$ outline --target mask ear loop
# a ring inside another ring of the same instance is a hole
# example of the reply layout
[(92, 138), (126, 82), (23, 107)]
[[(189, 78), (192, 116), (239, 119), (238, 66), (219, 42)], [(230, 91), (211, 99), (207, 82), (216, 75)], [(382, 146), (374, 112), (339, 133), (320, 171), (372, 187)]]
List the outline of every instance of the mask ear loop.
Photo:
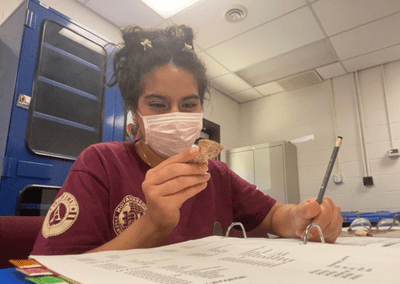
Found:
[(133, 121), (136, 134), (135, 137), (134, 141), (139, 141), (144, 140), (144, 137), (140, 131), (140, 129), (136, 115), (137, 113), (142, 119), (142, 115), (139, 113), (138, 109), (135, 113), (133, 110), (131, 110), (132, 114)]

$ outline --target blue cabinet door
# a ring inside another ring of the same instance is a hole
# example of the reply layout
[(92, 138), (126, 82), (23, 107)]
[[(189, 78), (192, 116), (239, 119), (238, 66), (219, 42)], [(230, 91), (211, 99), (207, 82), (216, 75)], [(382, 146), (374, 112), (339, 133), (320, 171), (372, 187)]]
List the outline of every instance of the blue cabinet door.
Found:
[(0, 186), (0, 215), (14, 215), (18, 196), (21, 190), (32, 185), (40, 189), (40, 185), (52, 187), (62, 185), (74, 161), (84, 148), (94, 143), (116, 141), (122, 141), (123, 133), (124, 110), (121, 97), (116, 87), (107, 87), (106, 84), (112, 76), (112, 56), (116, 46), (72, 22), (65, 16), (52, 9), (42, 7), (37, 1), (29, 1), (25, 21), (21, 23), (24, 27), (18, 68), (11, 110)]

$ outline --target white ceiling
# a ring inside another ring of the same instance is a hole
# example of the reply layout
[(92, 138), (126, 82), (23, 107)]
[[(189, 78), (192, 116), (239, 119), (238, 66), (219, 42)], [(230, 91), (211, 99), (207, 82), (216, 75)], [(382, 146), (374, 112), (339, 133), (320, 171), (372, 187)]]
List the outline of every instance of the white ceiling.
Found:
[[(173, 24), (185, 24), (191, 26), (196, 33), (195, 50), (208, 66), (208, 73), (213, 87), (240, 103), (270, 95), (284, 90), (277, 81), (295, 75), (300, 75), (304, 72), (314, 70), (324, 80), (362, 69), (400, 59), (400, 0), (203, 0), (167, 20), (165, 20), (139, 0), (76, 0), (94, 11), (119, 27), (134, 24), (146, 27), (158, 27)], [(224, 17), (224, 13), (237, 4), (245, 6), (248, 12), (247, 18), (237, 23), (230, 23)]]

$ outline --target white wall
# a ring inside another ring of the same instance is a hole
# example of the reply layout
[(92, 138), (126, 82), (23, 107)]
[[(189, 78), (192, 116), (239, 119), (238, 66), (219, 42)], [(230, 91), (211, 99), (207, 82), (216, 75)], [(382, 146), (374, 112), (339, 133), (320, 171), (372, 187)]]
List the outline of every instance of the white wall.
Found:
[(224, 145), (224, 149), (221, 153), (221, 161), (226, 162), (226, 150), (239, 147), (240, 132), (239, 127), (240, 120), (239, 117), (240, 110), (239, 109), (239, 104), (235, 101), (227, 97), (217, 90), (211, 87), (210, 94), (210, 98), (204, 102), (203, 111), (205, 118), (219, 125), (220, 125), (221, 135), (221, 144)]
[(20, 0), (0, 0), (0, 24), (17, 8), (22, 1)]
[[(326, 193), (344, 210), (359, 210), (400, 209), (400, 158), (388, 158), (385, 153), (392, 147), (390, 139), (388, 117), (385, 105), (384, 86), (380, 66), (360, 71), (358, 75), (362, 113), (365, 129), (367, 162), (364, 167), (362, 146), (356, 99), (356, 88), (354, 83), (353, 74), (346, 75), (298, 90), (277, 94), (240, 105), (240, 146), (283, 140), (289, 141), (299, 137), (314, 134), (316, 140), (297, 144), (301, 200), (318, 195), (318, 193), (337, 135), (343, 136), (343, 142), (332, 174), (342, 174), (344, 183), (335, 186), (331, 178)], [(384, 69), (394, 145), (393, 148), (400, 148), (400, 61), (384, 64)], [(365, 167), (369, 169), (369, 174), (374, 180), (374, 185), (369, 187), (363, 185), (363, 177), (367, 175)]]

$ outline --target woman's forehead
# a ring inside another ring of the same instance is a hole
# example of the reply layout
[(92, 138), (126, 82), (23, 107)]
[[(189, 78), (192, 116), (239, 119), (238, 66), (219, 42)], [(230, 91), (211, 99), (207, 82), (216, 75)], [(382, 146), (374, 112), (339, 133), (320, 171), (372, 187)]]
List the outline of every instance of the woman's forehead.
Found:
[(152, 94), (162, 95), (169, 96), (186, 96), (196, 94), (198, 94), (198, 88), (197, 83), (193, 75), (189, 72), (182, 68), (173, 66), (169, 64), (170, 65), (163, 66), (156, 69), (144, 78), (143, 91), (140, 97)]

